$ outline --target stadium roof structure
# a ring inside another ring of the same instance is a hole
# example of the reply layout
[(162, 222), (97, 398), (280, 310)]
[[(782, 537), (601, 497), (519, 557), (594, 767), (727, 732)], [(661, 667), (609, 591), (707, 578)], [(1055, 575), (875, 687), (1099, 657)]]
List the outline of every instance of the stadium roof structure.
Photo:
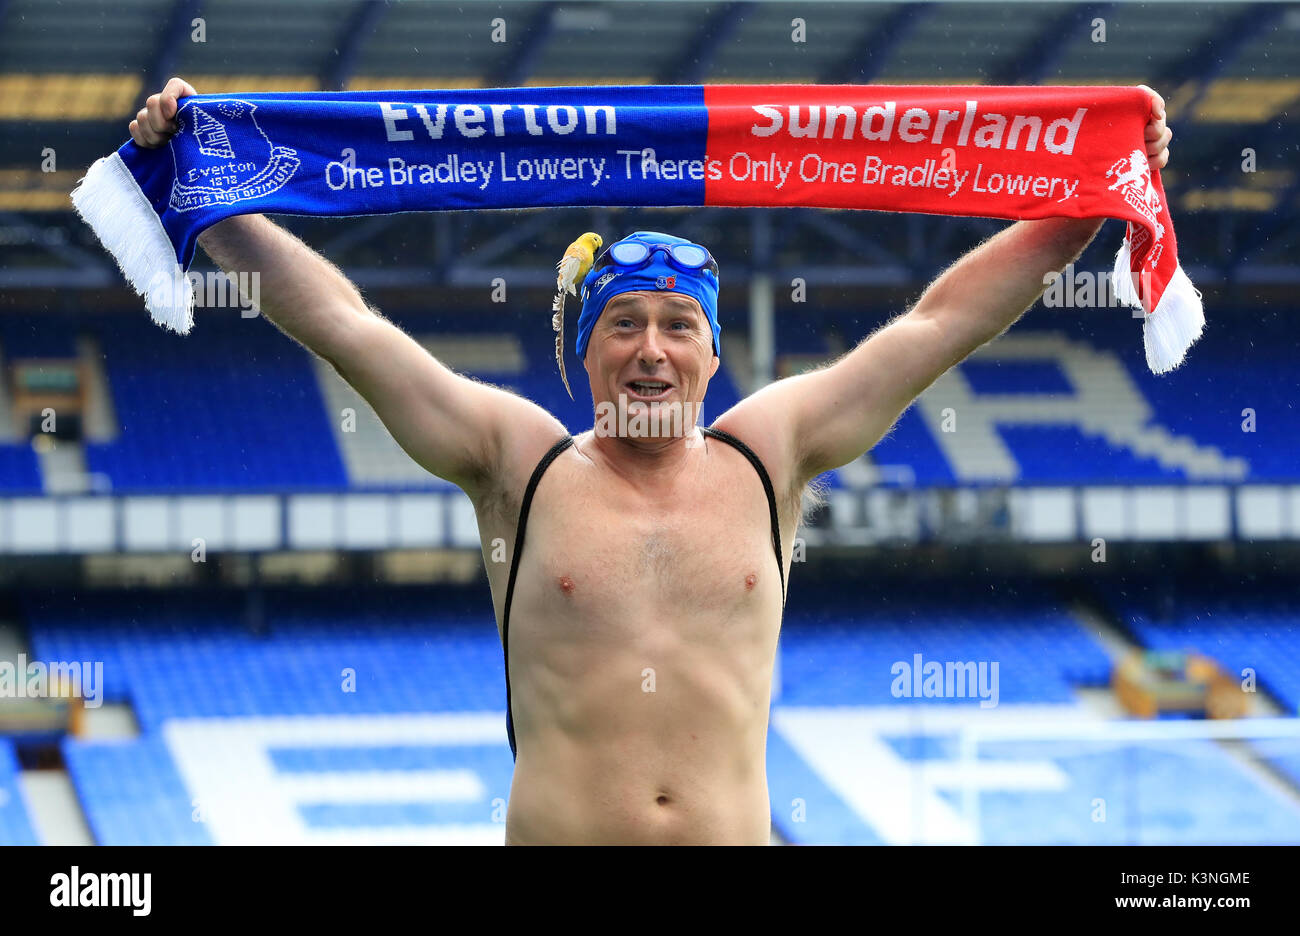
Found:
[[(1149, 84), (1164, 94), (1177, 135), (1166, 183), (1180, 224), (1180, 252), (1197, 282), (1293, 282), (1300, 277), (1292, 259), (1299, 254), (1300, 128), (1293, 113), (1300, 98), (1300, 3), (1000, 3), (728, 2), (429, 2), (413, 0), (0, 0), (0, 244), (10, 255), (0, 286), (108, 285), (114, 273), (72, 222), (67, 194), (91, 161), (119, 146), (133, 112), (172, 75), (182, 75), (202, 92), (670, 83)], [(766, 222), (735, 210), (692, 213), (694, 226), (747, 248), (732, 262), (748, 269), (780, 259), (762, 241), (773, 223), (778, 241), (788, 225), (800, 226), (817, 257), (853, 280), (907, 284), (929, 272), (929, 258), (954, 237), (984, 236), (1000, 223), (845, 212), (770, 211)], [(332, 230), (333, 259), (380, 282), (426, 285), (476, 273), (472, 264), (450, 268), (451, 244), (484, 262), (556, 253), (543, 223), (524, 214), (516, 232), (477, 241), (471, 212), (432, 222), (396, 215), (358, 225), (364, 237)], [(387, 261), (374, 270), (376, 244), (431, 241), (435, 235), (449, 242), (404, 262), (409, 276)], [(58, 156), (55, 172), (41, 162), (48, 149)], [(1242, 170), (1251, 151), (1254, 171)]]

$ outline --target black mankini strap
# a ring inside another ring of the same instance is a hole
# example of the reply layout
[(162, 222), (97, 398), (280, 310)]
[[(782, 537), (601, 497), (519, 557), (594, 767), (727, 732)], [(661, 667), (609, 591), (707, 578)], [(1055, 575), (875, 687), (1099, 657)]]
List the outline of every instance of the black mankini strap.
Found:
[[(509, 623), (515, 585), (524, 543), (527, 520), (536, 488), (542, 476), (556, 458), (574, 443), (573, 436), (566, 436), (554, 444), (537, 464), (531, 475), (522, 500), (503, 614), (502, 633), (507, 699), (507, 732), (512, 755), (517, 759), (517, 747), (513, 724), (509, 659)], [(734, 447), (750, 461), (760, 478), (768, 501), (772, 542), (778, 564), (783, 606), (785, 602), (784, 564), (779, 525), (779, 513), (771, 480), (760, 458), (745, 443), (725, 431), (709, 427), (700, 429), (702, 433)]]

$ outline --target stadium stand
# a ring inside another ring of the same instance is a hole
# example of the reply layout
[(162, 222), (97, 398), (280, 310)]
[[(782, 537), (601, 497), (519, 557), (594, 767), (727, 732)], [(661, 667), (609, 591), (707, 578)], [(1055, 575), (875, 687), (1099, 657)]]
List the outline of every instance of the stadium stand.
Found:
[(130, 492), (184, 488), (215, 491), (235, 489), (342, 488), (347, 481), (307, 354), (264, 323), (243, 320), (233, 316), (212, 316), (204, 326), (203, 340), (184, 344), (145, 321), (115, 323), (97, 334), (105, 355), (114, 406), (123, 430), (117, 441), (87, 445), (87, 467), (110, 478), (114, 491)]
[[(293, 820), (284, 819), (284, 836), (358, 833), (423, 834), (481, 819), (488, 801), (509, 788), (509, 758), (500, 742), (503, 677), (500, 648), (480, 589), (410, 588), (363, 591), (326, 589), (268, 589), (259, 631), (249, 631), (246, 608), (229, 592), (165, 597), (152, 593), (28, 593), (24, 605), (37, 657), (104, 660), (108, 698), (129, 703), (141, 726), (142, 738), (121, 743), (65, 741), (64, 756), (97, 840), (123, 844), (200, 843), (211, 834), (189, 816), (197, 806), (186, 739), (189, 725), (300, 725), (264, 744), (271, 780), (294, 792)], [(1072, 706), (1078, 689), (1105, 685), (1110, 656), (1061, 606), (1061, 597), (1032, 580), (1009, 581), (995, 589), (971, 583), (939, 596), (896, 584), (794, 595), (783, 636), (780, 685), (768, 750), (773, 813), (783, 834), (793, 841), (873, 844), (882, 840), (878, 818), (838, 782), (806, 713), (836, 712), (864, 736), (878, 735), (901, 778), (917, 768), (939, 772), (956, 757), (952, 723), (936, 720), (934, 705), (959, 713), (976, 705), (974, 698), (921, 699), (896, 696), (879, 676), (912, 659), (999, 661), (998, 707), (1016, 710)], [(1268, 823), (1270, 793), (1253, 784), (1212, 745), (1062, 748), (1043, 768), (1043, 748), (1005, 743), (989, 745), (979, 756), (1009, 776), (1048, 771), (1055, 780), (1027, 793), (988, 789), (982, 796), (984, 842), (1032, 841), (1114, 843), (1138, 829), (1145, 842), (1288, 840), (1300, 829), (1288, 806), (1281, 822)], [(1269, 667), (1260, 661), (1261, 683), (1285, 685), (1295, 648), (1276, 639), (1295, 623), (1277, 594), (1214, 631), (1215, 646), (1230, 664), (1255, 660), (1262, 647), (1246, 628), (1268, 620)], [(478, 741), (450, 745), (401, 736), (382, 744), (312, 730), (311, 724), (371, 719), (381, 733), (405, 719), (475, 717), (492, 712)], [(1100, 829), (1063, 805), (1080, 790), (1105, 790), (1124, 802), (1117, 776), (1128, 776), (1142, 788), (1162, 791), (1194, 762), (1197, 782), (1183, 784), (1183, 800), (1136, 797), (1140, 813)], [(1231, 820), (1192, 809), (1211, 789), (1232, 788), (1238, 805)], [(415, 797), (409, 783), (427, 773), (458, 789)], [(878, 724), (864, 712), (910, 708), (912, 721)], [(1152, 646), (1183, 646), (1135, 617)], [(934, 795), (955, 810), (961, 792), (941, 782)], [(376, 782), (369, 800), (352, 789), (364, 776)], [(355, 672), (356, 692), (339, 692), (340, 679)], [(885, 777), (876, 794), (888, 798), (899, 781)], [(785, 821), (797, 799), (804, 818)], [(1242, 643), (1235, 656), (1225, 635), (1237, 635)]]
[(1110, 586), (1106, 596), (1115, 613), (1142, 645), (1155, 650), (1198, 651), (1218, 660), (1232, 674), (1243, 674), (1247, 669), (1258, 676), (1258, 690), (1269, 693), (1289, 715), (1300, 711), (1300, 606), (1294, 582), (1284, 580), (1235, 582), (1189, 580), (1158, 588)]
[(204, 824), (195, 820), (196, 804), (187, 790), (163, 739), (156, 736), (129, 740), (94, 742), (66, 739), (62, 746), (64, 759), (95, 842), (104, 845), (207, 845), (213, 844)]
[(33, 845), (38, 843), (26, 809), (23, 796), (18, 783), (19, 765), (13, 745), (8, 739), (0, 737), (0, 845)]
[[(1145, 483), (1204, 481), (1293, 482), (1300, 478), (1298, 463), (1277, 439), (1300, 437), (1300, 413), (1288, 396), (1286, 350), (1300, 340), (1300, 329), (1276, 311), (1252, 320), (1251, 328), (1218, 328), (1196, 347), (1175, 381), (1147, 372), (1130, 318), (1102, 325), (1085, 313), (1036, 309), (1014, 328), (1009, 339), (1045, 339), (1042, 349), (1011, 352), (1012, 340), (979, 353), (924, 396), (869, 455), (876, 463), (909, 466), (919, 486), (990, 481), (1030, 484)], [(120, 434), (112, 440), (86, 443), (87, 466), (108, 478), (114, 491), (125, 493), (225, 491), (342, 490), (350, 486), (447, 487), (420, 470), (391, 444), (379, 465), (348, 449), (383, 431), (376, 422), (367, 433), (340, 430), (344, 403), (369, 416), (367, 407), (331, 371), (266, 324), (217, 314), (204, 324), (201, 339), (181, 340), (137, 319), (93, 328), (103, 352)], [(489, 336), (480, 330), (482, 317), (467, 315), (406, 315), (400, 320), (427, 344), (491, 339), (489, 350), (508, 348), (510, 371), (475, 354), (474, 377), (506, 386), (549, 408), (576, 433), (591, 425), (590, 403), (569, 401), (555, 374), (549, 340), (542, 330), (512, 324)], [(798, 366), (827, 359), (838, 342), (857, 343), (875, 326), (859, 317), (813, 315), (805, 322), (801, 311), (779, 318), (781, 347)], [(1011, 476), (987, 475), (979, 466), (978, 433), (943, 433), (937, 413), (956, 402), (979, 404), (1011, 459)], [(0, 446), (0, 486), (14, 494), (39, 488), (37, 464), (26, 446), (12, 441)], [(726, 363), (710, 386), (705, 419), (714, 420), (742, 395)], [(1243, 431), (1244, 411), (1255, 412), (1255, 431)], [(50, 351), (70, 345), (68, 335), (46, 342)], [(23, 323), (11, 322), (8, 335), (31, 335)], [(1074, 386), (1070, 374), (1091, 376), (1087, 387)], [(23, 343), (6, 336), (6, 349)]]
[[(1062, 607), (1060, 597), (1032, 582), (999, 582), (996, 587), (954, 586), (941, 596), (925, 593), (924, 586), (882, 588), (859, 582), (837, 594), (819, 594), (810, 606), (791, 602), (782, 633), (782, 705), (812, 706), (912, 704), (913, 698), (894, 696), (889, 682), (873, 679), (865, 689), (863, 673), (889, 673), (895, 661), (911, 661), (917, 653), (925, 660), (971, 660), (1000, 661), (1000, 702), (1063, 703), (1071, 701), (1074, 687), (1104, 685), (1110, 678), (1110, 658)], [(969, 698), (953, 697), (939, 702), (970, 705)]]

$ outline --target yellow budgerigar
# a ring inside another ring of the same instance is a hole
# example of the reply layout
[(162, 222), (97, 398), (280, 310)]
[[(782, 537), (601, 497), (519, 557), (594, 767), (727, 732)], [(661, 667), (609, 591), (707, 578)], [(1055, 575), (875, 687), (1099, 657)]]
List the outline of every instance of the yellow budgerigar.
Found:
[(565, 371), (563, 346), (564, 338), (564, 307), (566, 295), (578, 295), (578, 287), (589, 272), (604, 241), (597, 233), (587, 232), (582, 235), (567, 248), (562, 258), (557, 264), (557, 292), (553, 302), (553, 328), (556, 333), (556, 358), (562, 379), (571, 399), (573, 395)]

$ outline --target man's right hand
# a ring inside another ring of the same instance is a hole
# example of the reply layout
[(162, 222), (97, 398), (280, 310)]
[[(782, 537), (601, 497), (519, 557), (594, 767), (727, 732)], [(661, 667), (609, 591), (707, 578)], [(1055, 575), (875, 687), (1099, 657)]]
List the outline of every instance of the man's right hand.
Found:
[(137, 145), (146, 148), (156, 148), (165, 144), (179, 129), (176, 119), (180, 99), (198, 93), (190, 84), (177, 77), (172, 77), (162, 91), (149, 97), (145, 106), (129, 124), (130, 135)]

